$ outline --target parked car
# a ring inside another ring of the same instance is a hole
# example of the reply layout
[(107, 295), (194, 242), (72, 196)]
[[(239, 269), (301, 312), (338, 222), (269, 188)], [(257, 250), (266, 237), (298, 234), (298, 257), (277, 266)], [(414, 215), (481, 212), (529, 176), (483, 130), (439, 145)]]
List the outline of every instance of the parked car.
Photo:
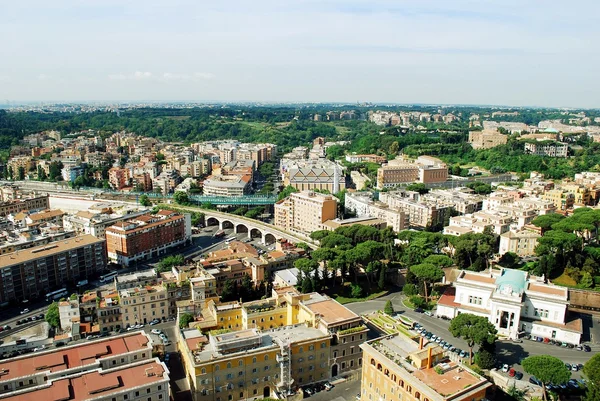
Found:
[(463, 358), (467, 357), (467, 352), (465, 351), (460, 351), (459, 355), (462, 359)]
[(91, 335), (86, 337), (87, 339), (88, 340), (92, 340), (97, 339), (100, 337), (97, 335)]
[(514, 377), (516, 373), (517, 372), (513, 369), (515, 368), (510, 368), (508, 371), (509, 378), (510, 377)]
[(509, 365), (508, 364), (504, 364), (502, 367), (502, 372), (507, 373), (508, 373), (509, 369)]
[(168, 353), (166, 353), (165, 356), (164, 360), (167, 364), (169, 362), (170, 358), (170, 354)]
[(419, 313), (423, 313), (424, 311), (425, 310), (419, 307), (418, 307), (414, 309), (414, 312)]
[(20, 313), (22, 315), (30, 312), (31, 311), (27, 308), (23, 309)]
[(534, 376), (532, 376), (529, 378), (529, 382), (538, 386), (542, 386), (542, 385), (541, 381)]
[(153, 334), (158, 335), (162, 334), (162, 331), (158, 329), (152, 329), (151, 332)]
[(587, 346), (589, 345), (584, 345), (583, 347), (585, 352), (591, 352), (591, 347)]
[(520, 380), (523, 378), (523, 374), (522, 372), (516, 371), (515, 374), (515, 379)]
[(326, 391), (330, 391), (334, 386), (331, 383), (327, 382), (324, 384)]
[(572, 366), (571, 368), (571, 364), (567, 363), (565, 363), (565, 368), (566, 366), (567, 370), (571, 370)]
[(45, 345), (41, 345), (39, 346), (34, 348), (33, 351), (34, 352), (42, 351), (42, 350), (46, 349), (46, 346)]
[(572, 364), (571, 366), (571, 370), (576, 372), (577, 370), (578, 372), (579, 368), (577, 364)]
[(429, 311), (424, 311), (424, 314), (431, 317), (433, 316), (431, 312)]
[(4, 325), (3, 328), (3, 330), (11, 330), (11, 326), (7, 325)]
[(151, 325), (155, 325), (160, 323), (160, 320), (159, 319), (155, 319), (151, 321), (150, 324)]

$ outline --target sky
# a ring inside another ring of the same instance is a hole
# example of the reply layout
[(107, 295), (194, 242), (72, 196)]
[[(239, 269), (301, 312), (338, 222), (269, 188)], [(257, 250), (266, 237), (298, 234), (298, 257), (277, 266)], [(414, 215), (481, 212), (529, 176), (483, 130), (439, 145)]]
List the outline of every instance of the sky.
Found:
[(0, 101), (160, 101), (353, 102), (505, 105), (600, 108), (600, 39), (600, 0), (513, 0), (241, 0), (219, 1), (194, 0), (0, 0)]

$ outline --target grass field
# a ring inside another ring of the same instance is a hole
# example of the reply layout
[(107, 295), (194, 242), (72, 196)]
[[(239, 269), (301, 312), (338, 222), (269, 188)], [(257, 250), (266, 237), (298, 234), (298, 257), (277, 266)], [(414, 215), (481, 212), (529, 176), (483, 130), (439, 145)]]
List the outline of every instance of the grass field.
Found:
[(374, 293), (362, 298), (354, 298), (342, 296), (334, 296), (335, 300), (339, 302), (341, 304), (345, 304), (355, 302), (361, 302), (370, 300), (378, 298), (387, 294), (389, 292), (387, 291), (382, 291), (380, 292)]

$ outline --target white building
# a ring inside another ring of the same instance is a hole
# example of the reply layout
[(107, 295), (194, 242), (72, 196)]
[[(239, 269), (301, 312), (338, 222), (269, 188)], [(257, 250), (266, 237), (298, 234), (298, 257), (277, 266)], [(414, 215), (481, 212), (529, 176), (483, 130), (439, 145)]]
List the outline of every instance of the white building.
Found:
[(80, 311), (79, 304), (78, 300), (59, 301), (58, 307), (60, 319), (60, 326), (63, 331), (70, 331), (73, 322), (80, 322)]
[(499, 254), (502, 255), (508, 252), (512, 252), (522, 257), (531, 256), (535, 254), (535, 247), (537, 246), (538, 240), (541, 236), (536, 232), (525, 230), (520, 231), (509, 231), (502, 234), (500, 236)]
[(582, 329), (582, 319), (570, 317), (568, 313), (568, 289), (544, 283), (542, 278), (531, 276), (526, 272), (518, 270), (504, 269), (477, 273), (468, 271), (462, 271), (450, 290), (445, 293), (438, 302), (437, 315), (452, 318), (463, 312), (485, 317), (497, 328), (499, 335), (515, 339), (525, 333), (539, 337), (548, 338), (572, 344), (580, 344)]
[(551, 143), (525, 143), (524, 149), (526, 153), (532, 154), (540, 156), (557, 157), (567, 157), (568, 153), (568, 145), (563, 143), (557, 142)]

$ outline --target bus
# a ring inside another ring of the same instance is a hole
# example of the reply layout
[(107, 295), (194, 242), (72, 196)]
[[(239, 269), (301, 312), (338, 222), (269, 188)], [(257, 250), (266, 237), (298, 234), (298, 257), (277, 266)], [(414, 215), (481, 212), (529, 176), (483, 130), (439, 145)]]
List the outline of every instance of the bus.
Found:
[(225, 240), (225, 244), (229, 244), (233, 241), (237, 239), (236, 238), (235, 236), (233, 237), (228, 238)]
[(116, 272), (112, 272), (100, 276), (100, 282), (110, 282), (114, 280), (114, 278), (119, 274)]
[(63, 288), (46, 294), (46, 301), (54, 301), (58, 300), (63, 297), (65, 297), (69, 294), (66, 288)]

